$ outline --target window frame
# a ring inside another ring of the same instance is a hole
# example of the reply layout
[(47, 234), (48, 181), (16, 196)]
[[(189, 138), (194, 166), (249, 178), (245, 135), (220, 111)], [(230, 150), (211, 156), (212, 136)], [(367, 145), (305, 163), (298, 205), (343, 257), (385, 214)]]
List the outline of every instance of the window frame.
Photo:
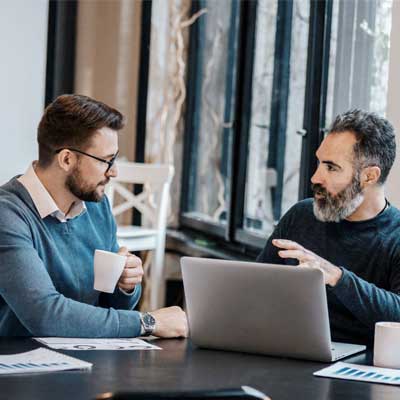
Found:
[[(247, 150), (251, 109), (251, 90), (254, 55), (255, 30), (257, 13), (257, 1), (236, 1), (240, 7), (237, 48), (234, 55), (235, 63), (238, 59), (246, 61), (236, 65), (235, 98), (231, 100), (236, 118), (225, 129), (232, 130), (232, 147), (230, 185), (227, 211), (227, 224), (223, 225), (194, 218), (186, 213), (190, 200), (189, 187), (194, 178), (190, 174), (189, 162), (197, 162), (196, 145), (194, 132), (199, 126), (199, 113), (196, 109), (195, 96), (189, 94), (198, 93), (200, 82), (198, 67), (201, 55), (201, 45), (199, 38), (201, 31), (200, 24), (195, 24), (191, 27), (187, 79), (187, 91), (188, 95), (185, 126), (181, 202), (179, 219), (181, 228), (196, 231), (204, 235), (218, 238), (230, 246), (235, 245), (253, 252), (264, 247), (266, 238), (243, 229), (243, 219), (247, 162)], [(305, 98), (312, 100), (304, 105), (303, 129), (298, 132), (303, 135), (300, 171), (299, 200), (311, 195), (309, 182), (316, 165), (315, 153), (322, 139), (325, 120), (330, 34), (332, 11), (332, 0), (310, 0), (310, 11)], [(277, 135), (285, 128), (288, 101), (290, 57), (290, 37), (292, 26), (293, 0), (278, 3), (278, 20), (275, 43), (274, 74), (273, 91), (284, 91), (286, 95), (272, 96), (272, 110), (276, 110), (277, 115), (271, 123), (275, 124), (271, 130), (277, 137), (273, 137), (269, 144), (268, 166), (278, 168), (278, 179), (283, 182), (284, 153), (278, 158), (271, 156), (284, 146), (285, 135)], [(274, 215), (280, 214), (282, 191), (274, 191)], [(192, 1), (192, 14), (202, 9), (202, 1)]]

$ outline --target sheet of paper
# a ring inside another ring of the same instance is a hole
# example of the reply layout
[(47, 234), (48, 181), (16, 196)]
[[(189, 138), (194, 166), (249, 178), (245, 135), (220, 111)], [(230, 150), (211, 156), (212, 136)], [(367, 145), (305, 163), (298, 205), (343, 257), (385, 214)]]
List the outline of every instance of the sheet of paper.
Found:
[(85, 369), (90, 369), (92, 364), (72, 357), (61, 354), (45, 348), (39, 348), (29, 352), (14, 354), (0, 355), (0, 375), (13, 374), (40, 372), (51, 372), (64, 370)]
[(315, 376), (334, 378), (341, 379), (362, 381), (388, 384), (395, 385), (400, 385), (400, 370), (383, 368), (339, 362), (338, 362), (328, 367), (314, 373)]
[(102, 339), (92, 338), (73, 338), (51, 337), (34, 338), (34, 339), (53, 349), (66, 350), (160, 350), (162, 349), (143, 340), (134, 338)]

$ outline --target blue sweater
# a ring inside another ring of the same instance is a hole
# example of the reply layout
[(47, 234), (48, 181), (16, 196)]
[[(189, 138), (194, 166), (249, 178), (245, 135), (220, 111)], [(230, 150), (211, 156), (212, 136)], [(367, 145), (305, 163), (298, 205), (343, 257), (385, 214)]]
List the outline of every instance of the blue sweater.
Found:
[(335, 287), (327, 286), (327, 296), (331, 329), (333, 340), (372, 345), (374, 334), (374, 324), (379, 321), (400, 321), (400, 211), (391, 205), (382, 213), (370, 220), (354, 222), (344, 220), (338, 223), (324, 223), (317, 220), (313, 213), (312, 199), (308, 199), (294, 205), (281, 220), (258, 258), (259, 262), (296, 265), (298, 260), (280, 258), (276, 247), (272, 245), (272, 239), (277, 238), (293, 240), (337, 266), (342, 267), (343, 276)]
[(17, 179), (13, 178), (10, 182), (0, 187), (0, 336), (50, 336), (73, 337), (134, 337), (140, 334), (140, 325), (139, 313), (132, 310), (140, 298), (141, 289), (139, 284), (129, 296), (117, 288), (113, 294), (100, 293), (93, 289), (94, 276), (93, 269), (94, 250), (99, 249), (116, 252), (119, 248), (116, 239), (116, 225), (106, 198), (99, 203), (86, 203), (87, 211), (75, 218), (62, 223), (52, 216), (41, 219), (27, 190)]

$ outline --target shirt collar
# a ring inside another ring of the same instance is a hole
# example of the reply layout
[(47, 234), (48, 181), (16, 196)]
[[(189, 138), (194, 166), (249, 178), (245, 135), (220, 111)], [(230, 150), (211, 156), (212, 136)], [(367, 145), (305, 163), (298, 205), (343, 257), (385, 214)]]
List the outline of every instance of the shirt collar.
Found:
[(26, 189), (31, 197), (34, 204), (38, 211), (41, 218), (43, 219), (50, 215), (56, 218), (61, 222), (65, 222), (70, 219), (74, 218), (86, 211), (86, 204), (82, 201), (78, 201), (74, 203), (68, 213), (64, 214), (59, 208), (37, 175), (34, 168), (35, 162), (30, 165), (30, 166), (24, 175), (20, 176), (18, 180)]

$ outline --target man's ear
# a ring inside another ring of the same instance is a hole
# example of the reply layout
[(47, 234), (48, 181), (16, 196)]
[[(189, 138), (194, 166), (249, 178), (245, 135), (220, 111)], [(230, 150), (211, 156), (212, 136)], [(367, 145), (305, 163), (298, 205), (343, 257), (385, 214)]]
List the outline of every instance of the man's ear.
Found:
[(361, 182), (363, 186), (371, 186), (377, 183), (381, 175), (381, 171), (380, 167), (376, 166), (369, 166), (365, 168), (364, 168), (361, 175)]
[(67, 149), (64, 149), (58, 153), (57, 156), (57, 160), (59, 167), (68, 173), (69, 172), (74, 168), (77, 162), (77, 157), (75, 153)]

